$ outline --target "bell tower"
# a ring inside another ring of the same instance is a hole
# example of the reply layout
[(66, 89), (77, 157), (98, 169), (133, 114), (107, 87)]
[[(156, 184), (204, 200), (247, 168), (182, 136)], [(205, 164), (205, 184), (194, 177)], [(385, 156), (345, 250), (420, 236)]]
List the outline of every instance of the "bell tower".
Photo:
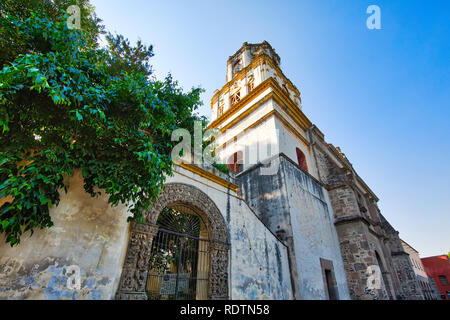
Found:
[(220, 129), (221, 133), (216, 139), (216, 155), (236, 173), (242, 172), (257, 163), (266, 160), (279, 153), (283, 153), (297, 163), (301, 154), (302, 168), (306, 171), (310, 168), (315, 168), (310, 157), (310, 144), (307, 135), (307, 130), (312, 124), (302, 111), (300, 90), (282, 73), (280, 66), (280, 57), (266, 40), (261, 43), (253, 44), (245, 42), (227, 61), (226, 84), (219, 90), (215, 91), (211, 100), (212, 120), (208, 128), (215, 128)]
[(247, 67), (252, 61), (256, 57), (264, 53), (270, 57), (277, 66), (281, 65), (280, 64), (280, 58), (275, 51), (268, 42), (265, 41), (259, 44), (249, 44), (246, 42), (244, 42), (241, 48), (232, 56), (230, 56), (227, 62), (227, 71), (226, 82), (228, 82), (235, 76), (243, 69)]

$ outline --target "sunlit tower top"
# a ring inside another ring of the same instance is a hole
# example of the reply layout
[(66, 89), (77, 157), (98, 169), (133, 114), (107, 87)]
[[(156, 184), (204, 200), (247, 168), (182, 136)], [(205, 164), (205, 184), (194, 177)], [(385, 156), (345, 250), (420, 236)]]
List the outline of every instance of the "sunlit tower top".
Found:
[[(217, 145), (216, 153), (223, 162), (230, 163), (229, 167), (237, 173), (247, 169), (258, 162), (263, 161), (279, 153), (283, 153), (294, 161), (311, 174), (315, 176), (315, 169), (310, 157), (310, 144), (307, 131), (312, 124), (302, 111), (300, 90), (285, 76), (280, 68), (280, 57), (267, 41), (255, 44), (243, 43), (242, 47), (229, 57), (227, 63), (226, 84), (219, 90), (215, 91), (211, 100), (212, 120), (209, 128), (219, 128), (223, 133), (216, 141)], [(260, 146), (271, 145), (268, 149)]]

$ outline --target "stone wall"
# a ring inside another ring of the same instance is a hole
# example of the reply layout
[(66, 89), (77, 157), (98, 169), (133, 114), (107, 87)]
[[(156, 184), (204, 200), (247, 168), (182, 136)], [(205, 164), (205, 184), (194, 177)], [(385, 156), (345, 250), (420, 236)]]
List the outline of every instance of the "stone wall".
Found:
[(422, 297), (425, 300), (434, 300), (434, 294), (433, 290), (430, 285), (427, 274), (422, 263), (418, 252), (412, 247), (407, 243), (401, 239), (403, 249), (409, 254), (409, 259), (412, 265), (418, 284), (419, 284)]
[(387, 299), (388, 298), (384, 281), (379, 289), (372, 289), (368, 283), (369, 274), (368, 271), (368, 266), (378, 265), (374, 251), (371, 250), (369, 240), (366, 231), (366, 227), (363, 222), (359, 221), (360, 222), (345, 223), (337, 226), (337, 230), (340, 241), (340, 245), (348, 283), (350, 296), (355, 300)]
[[(366, 300), (390, 299), (394, 298), (392, 279), (392, 271), (388, 262), (391, 258), (386, 253), (383, 242), (384, 237), (377, 228), (377, 222), (373, 219), (376, 214), (375, 204), (367, 197), (367, 193), (356, 186), (356, 174), (349, 163), (345, 163), (346, 159), (339, 163), (341, 156), (328, 151), (329, 145), (320, 140), (316, 134), (316, 141), (314, 145), (314, 153), (318, 162), (320, 180), (326, 184), (332, 204), (334, 215), (334, 221), (338, 235), (346, 273), (351, 299)], [(371, 274), (373, 266), (377, 266), (381, 272), (382, 280), (379, 286), (372, 285), (367, 281), (372, 281)]]
[(420, 284), (416, 277), (413, 266), (409, 258), (409, 254), (405, 251), (398, 233), (381, 214), (380, 216), (382, 225), (388, 239), (387, 244), (391, 252), (393, 265), (400, 285), (400, 289), (397, 295), (397, 299), (420, 300), (424, 299), (420, 285)]
[[(418, 299), (417, 286), (411, 277), (413, 273), (412, 266), (407, 255), (399, 245), (398, 232), (394, 230), (381, 214), (376, 203), (378, 199), (357, 174), (345, 155), (339, 149), (325, 142), (323, 134), (316, 128), (312, 127), (309, 132), (312, 139), (313, 152), (320, 181), (325, 184), (329, 194), (334, 213), (334, 222), (337, 231), (351, 298), (359, 300), (372, 299)], [(379, 268), (381, 272), (381, 286), (374, 286), (372, 280), (371, 273), (374, 266)]]

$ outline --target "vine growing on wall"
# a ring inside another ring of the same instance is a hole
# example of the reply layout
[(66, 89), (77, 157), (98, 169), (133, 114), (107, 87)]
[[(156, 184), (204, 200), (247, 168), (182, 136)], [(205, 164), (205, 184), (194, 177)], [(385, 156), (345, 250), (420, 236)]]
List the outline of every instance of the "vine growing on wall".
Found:
[(77, 169), (81, 170), (84, 180), (84, 190), (94, 197), (99, 194), (97, 187), (105, 191), (112, 206), (122, 203), (129, 204), (132, 215), (129, 220), (142, 220), (142, 214), (156, 198), (163, 185), (166, 176), (172, 173), (170, 153), (175, 143), (170, 138), (173, 130), (180, 127), (191, 129), (195, 120), (206, 120), (195, 113), (200, 104), (200, 87), (185, 93), (169, 75), (161, 82), (152, 76), (149, 60), (153, 55), (152, 46), (146, 46), (139, 42), (133, 47), (124, 36), (107, 34), (107, 47), (102, 49), (97, 46), (97, 38), (103, 28), (86, 1), (78, 1), (83, 13), (89, 16), (82, 21), (82, 30), (69, 29), (67, 23), (68, 16), (64, 10), (72, 1), (33, 1), (21, 3), (6, 0), (0, 4), (0, 60), (2, 64), (0, 74), (0, 197), (4, 202), (0, 208), (0, 231), (6, 235), (6, 241), (12, 245), (18, 244), (22, 235), (38, 228), (52, 227), (49, 209), (59, 204), (61, 192), (67, 191), (66, 178)]

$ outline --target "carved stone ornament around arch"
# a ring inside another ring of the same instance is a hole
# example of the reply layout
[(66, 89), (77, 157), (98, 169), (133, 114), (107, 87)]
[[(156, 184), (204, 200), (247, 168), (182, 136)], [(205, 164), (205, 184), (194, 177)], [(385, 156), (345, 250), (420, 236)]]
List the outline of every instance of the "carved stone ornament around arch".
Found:
[(147, 223), (132, 223), (130, 238), (121, 277), (118, 290), (116, 294), (116, 299), (133, 300), (141, 300), (147, 298), (145, 290), (153, 237), (157, 234), (158, 230), (156, 223), (160, 212), (166, 207), (190, 212), (199, 215), (205, 224), (210, 242), (210, 262), (208, 294), (208, 299), (228, 299), (228, 278), (229, 238), (227, 226), (222, 215), (212, 200), (203, 192), (195, 187), (179, 183), (171, 183), (166, 186), (149, 212), (143, 214)]

